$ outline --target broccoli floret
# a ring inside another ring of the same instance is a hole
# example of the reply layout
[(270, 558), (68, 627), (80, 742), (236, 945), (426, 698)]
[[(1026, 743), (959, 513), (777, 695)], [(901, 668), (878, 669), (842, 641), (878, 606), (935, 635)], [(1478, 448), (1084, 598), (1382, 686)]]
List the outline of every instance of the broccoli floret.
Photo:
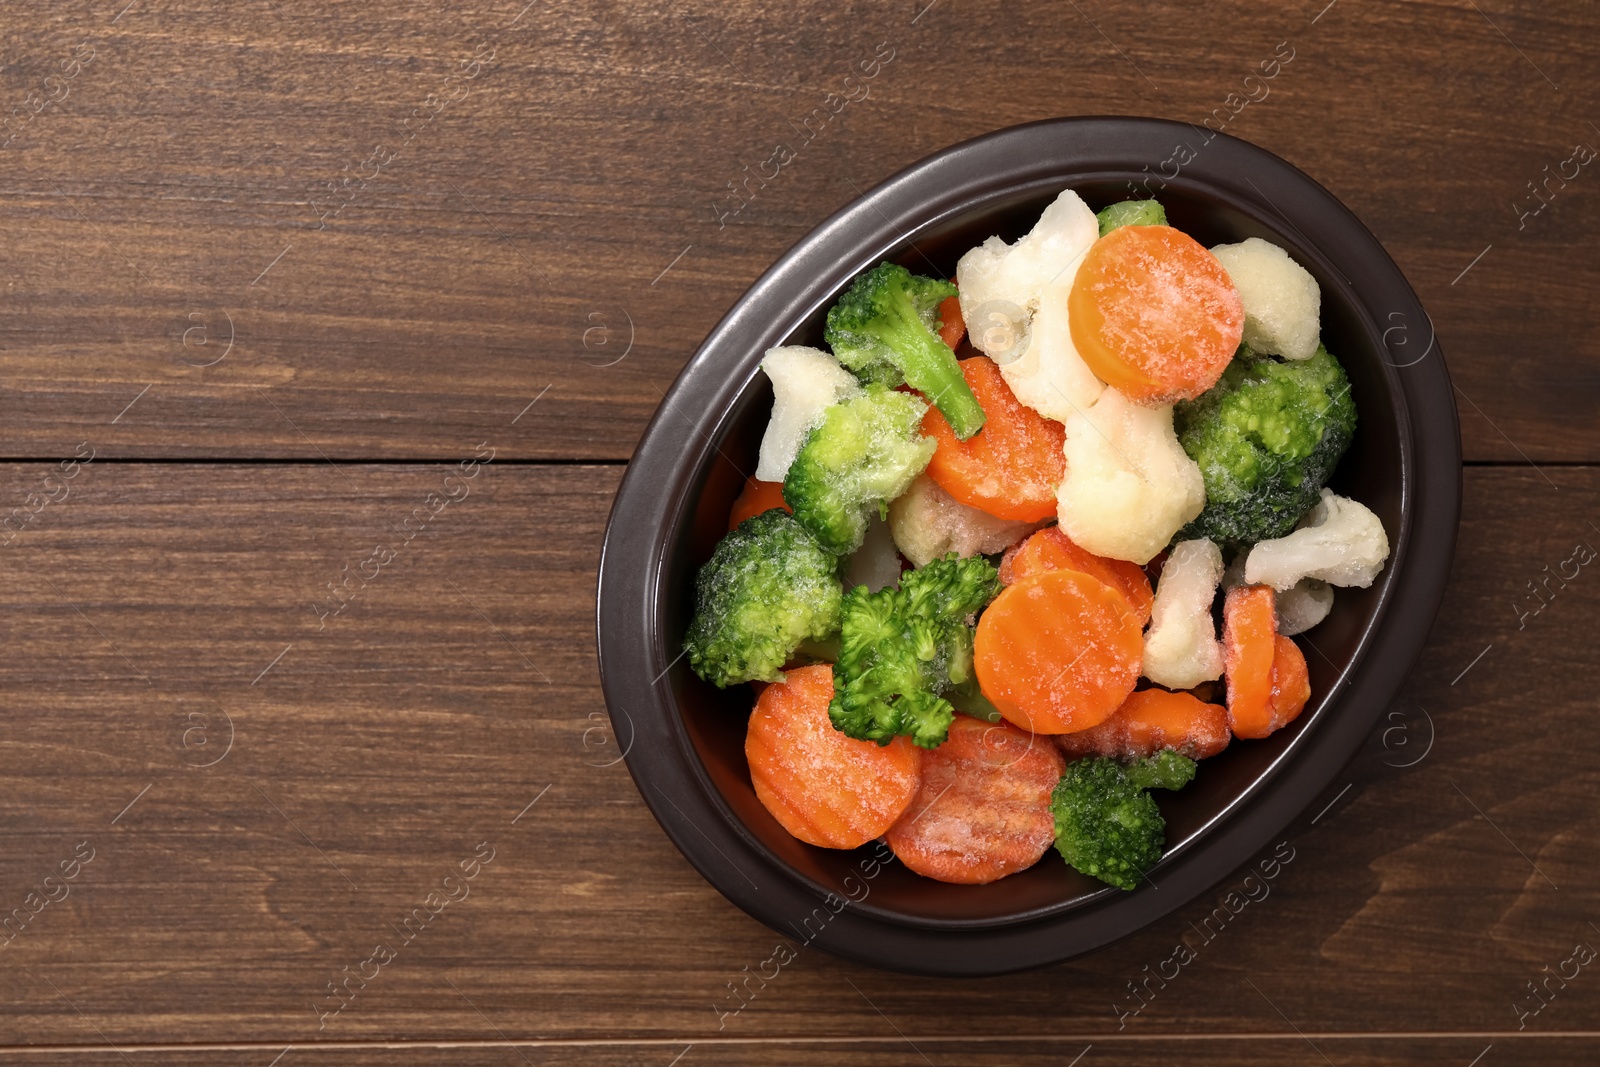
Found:
[(1070, 765), (1053, 792), (1051, 806), (1055, 822), (1057, 850), (1072, 868), (1126, 891), (1136, 888), (1144, 874), (1160, 860), (1165, 844), (1165, 822), (1149, 788), (1179, 789), (1193, 779), (1196, 763), (1170, 749), (1129, 765), (1112, 759), (1095, 757), (1078, 760)]
[(1167, 225), (1168, 221), (1164, 209), (1156, 200), (1131, 200), (1115, 203), (1098, 212), (1096, 216), (1101, 237), (1122, 226), (1135, 225)]
[(898, 265), (885, 263), (858, 277), (827, 315), (825, 337), (837, 359), (864, 380), (893, 387), (904, 381), (929, 398), (945, 417), (960, 440), (968, 439), (984, 425), (985, 415), (967, 383), (953, 352), (938, 335), (937, 306), (958, 291), (953, 283), (917, 275)]
[(1204, 537), (1220, 542), (1255, 542), (1284, 536), (1319, 498), (1319, 493), (1351, 441), (1358, 417), (1346, 373), (1322, 345), (1306, 360), (1284, 362), (1256, 355), (1245, 346), (1224, 372), (1218, 384), (1195, 400), (1176, 405), (1176, 428), (1183, 448), (1202, 470), (1206, 496), (1205, 510), (1176, 536), (1178, 541)]
[(684, 642), (690, 666), (700, 677), (720, 687), (751, 680), (783, 681), (781, 669), (805, 640), (825, 638), (839, 627), (842, 587), (837, 575), (838, 559), (819, 544), (791, 515), (781, 509), (772, 509), (746, 520), (722, 539), (696, 578), (696, 609)]
[(971, 679), (973, 630), (968, 620), (999, 593), (997, 570), (981, 556), (962, 560), (952, 554), (903, 575), (898, 589), (892, 587), (870, 594), (863, 585), (845, 594), (842, 612), (840, 657), (834, 666), (835, 694), (828, 710), (834, 727), (849, 736), (885, 745), (898, 735), (909, 735), (919, 747), (934, 748), (944, 741), (955, 710), (942, 693)]
[(1184, 787), (1194, 778), (1197, 768), (1196, 762), (1173, 749), (1164, 749), (1154, 755), (1135, 761), (1124, 769), (1129, 782), (1138, 788), (1147, 789), (1160, 788), (1175, 791)]
[(885, 510), (889, 501), (901, 495), (925, 468), (935, 448), (935, 439), (921, 435), (920, 426), (927, 404), (915, 395), (872, 385), (861, 395), (826, 408), (821, 425), (809, 433), (785, 476), (783, 493), (797, 520), (829, 551), (841, 556), (854, 552), (863, 542), (870, 509)]

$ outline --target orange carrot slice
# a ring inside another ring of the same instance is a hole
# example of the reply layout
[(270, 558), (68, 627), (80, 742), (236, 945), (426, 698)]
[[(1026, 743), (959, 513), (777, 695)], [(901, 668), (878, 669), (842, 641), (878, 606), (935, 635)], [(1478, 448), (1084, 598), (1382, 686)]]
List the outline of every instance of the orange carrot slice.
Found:
[(1306, 660), (1298, 645), (1289, 637), (1279, 634), (1275, 641), (1271, 703), (1272, 711), (1272, 730), (1279, 729), (1297, 718), (1309, 700), (1311, 690)]
[(922, 754), (908, 737), (899, 737), (886, 746), (847, 737), (833, 728), (827, 710), (833, 691), (832, 665), (820, 664), (787, 671), (784, 683), (770, 685), (761, 693), (748, 723), (745, 751), (756, 796), (780, 824), (798, 839), (824, 848), (855, 848), (882, 835), (904, 812), (918, 791)]
[(1057, 491), (1065, 475), (1064, 427), (1019, 403), (994, 362), (981, 356), (960, 361), (963, 376), (986, 414), (984, 428), (965, 441), (959, 439), (940, 412), (931, 406), (923, 422), (923, 433), (935, 438), (937, 446), (926, 470), (930, 477), (957, 501), (1003, 519), (1032, 522), (1055, 515)]
[(937, 315), (940, 323), (938, 332), (941, 340), (954, 352), (965, 336), (965, 326), (958, 296), (951, 296), (944, 299), (939, 306)]
[(1111, 559), (1093, 554), (1075, 543), (1058, 527), (1046, 527), (1007, 551), (999, 567), (999, 581), (1007, 585), (1036, 573), (1059, 569), (1077, 570), (1096, 578), (1123, 593), (1142, 627), (1149, 620), (1153, 605), (1154, 593), (1145, 569), (1131, 562)]
[(760, 481), (751, 476), (746, 482), (739, 496), (735, 501), (730, 512), (728, 527), (729, 532), (747, 519), (774, 508), (781, 508), (787, 511), (793, 510), (785, 501), (782, 494), (783, 486), (781, 482), (770, 482)]
[(1075, 278), (1068, 302), (1071, 336), (1080, 355), (1096, 375), (1137, 403), (1158, 405), (1196, 397), (1216, 383), (1240, 343), (1244, 321), (1242, 300), (1222, 264), (1193, 238), (1170, 226), (1123, 226), (1092, 244)]
[(1064, 760), (1049, 742), (1005, 723), (989, 724), (959, 714), (952, 723), (946, 742), (923, 755), (922, 782), (916, 798), (884, 837), (898, 858), (912, 871), (940, 881), (964, 884), (985, 884), (1034, 865), (1054, 841), (1054, 823), (1049, 806), (1051, 793), (1064, 771)]
[(1230, 724), (1225, 707), (1203, 702), (1189, 693), (1153, 688), (1135, 692), (1105, 721), (1091, 729), (1057, 737), (1058, 746), (1069, 760), (1090, 756), (1136, 759), (1150, 756), (1170, 747), (1193, 760), (1217, 755), (1230, 741)]
[(1239, 738), (1263, 738), (1272, 732), (1273, 665), (1276, 652), (1276, 612), (1273, 589), (1266, 584), (1231, 588), (1225, 597), (1223, 639), (1229, 719), (1233, 733)]
[(1006, 587), (980, 617), (975, 637), (974, 660), (981, 691), (1008, 721), (1036, 733), (1061, 734), (1092, 728), (1109, 717), (1134, 689), (1142, 660), (1141, 625), (1121, 592), (1078, 570), (1054, 570), (1035, 574)]

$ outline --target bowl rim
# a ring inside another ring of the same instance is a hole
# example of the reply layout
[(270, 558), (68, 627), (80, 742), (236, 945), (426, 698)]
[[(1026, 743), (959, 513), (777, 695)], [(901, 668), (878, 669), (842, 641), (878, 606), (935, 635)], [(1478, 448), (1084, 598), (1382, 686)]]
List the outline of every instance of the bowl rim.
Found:
[[(1427, 314), (1401, 272), (1368, 229), (1325, 188), (1275, 154), (1236, 138), (1165, 119), (1094, 116), (1052, 119), (1004, 129), (949, 147), (897, 173), (834, 213), (788, 250), (746, 291), (690, 358), (645, 430), (616, 494), (600, 555), (596, 615), (601, 681), (614, 726), (626, 719), (626, 765), (647, 806), (685, 857), (734, 904), (779, 932), (829, 899), (841, 902), (815, 943), (825, 951), (871, 965), (917, 973), (952, 975), (996, 974), (1073, 958), (1127, 936), (1181, 907), (1231, 874), (1294, 820), (1345, 766), (1395, 696), (1424, 644), (1448, 578), (1461, 502), (1460, 440), (1452, 385)], [(671, 536), (694, 506), (687, 489), (716, 447), (766, 348), (778, 343), (865, 267), (914, 243), (915, 235), (994, 200), (1141, 175), (1162, 189), (1174, 187), (1225, 203), (1276, 231), (1293, 230), (1372, 332), (1383, 322), (1383, 351), (1396, 356), (1388, 335), (1399, 329), (1403, 360), (1382, 359), (1400, 433), (1401, 521), (1376, 607), (1366, 621), (1350, 661), (1313, 710), (1317, 719), (1238, 795), (1161, 861), (1160, 891), (1103, 892), (1073, 904), (981, 920), (906, 916), (867, 902), (845, 902), (779, 859), (734, 815), (694, 751), (666, 677), (682, 655), (668, 655), (659, 621)], [(1429, 347), (1414, 360), (1407, 333), (1427, 322)], [(1170, 176), (1163, 172), (1182, 146), (1191, 154)]]

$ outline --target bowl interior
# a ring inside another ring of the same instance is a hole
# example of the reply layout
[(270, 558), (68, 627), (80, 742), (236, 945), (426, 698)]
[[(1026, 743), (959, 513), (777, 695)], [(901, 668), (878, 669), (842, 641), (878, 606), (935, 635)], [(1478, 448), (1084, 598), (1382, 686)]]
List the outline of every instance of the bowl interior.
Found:
[[(1283, 247), (1316, 277), (1322, 290), (1322, 337), (1348, 371), (1359, 419), (1354, 440), (1330, 485), (1336, 491), (1359, 500), (1380, 516), (1395, 548), (1402, 526), (1404, 488), (1400, 442), (1404, 428), (1379, 324), (1357, 304), (1346, 279), (1282, 217), (1208, 196), (1202, 189), (1173, 186), (1158, 194), (1172, 223), (1207, 246), (1259, 236)], [(1390, 581), (1392, 566), (1369, 590), (1340, 589), (1329, 618), (1299, 641), (1308, 661), (1313, 702), (1295, 723), (1264, 741), (1235, 741), (1224, 753), (1203, 763), (1195, 781), (1181, 793), (1156, 793), (1168, 822), (1168, 859), (1191, 848), (1230, 809), (1267, 778), (1284, 755), (1317, 728), (1342, 673), (1351, 662)], [(713, 787), (747, 836), (772, 858), (820, 891), (851, 897), (849, 880), (868, 851), (843, 852), (812, 847), (792, 838), (767, 812), (753, 792), (743, 752), (744, 726), (754, 700), (748, 686), (717, 691), (678, 663), (668, 674), (686, 736)], [(1051, 849), (1035, 867), (986, 886), (953, 886), (917, 876), (895, 863), (878, 876), (863, 910), (913, 925), (996, 925), (1033, 919), (1119, 892), (1069, 869)], [(670, 660), (676, 654), (693, 608), (693, 578), (725, 531), (728, 512), (755, 460), (773, 396), (765, 376), (757, 373), (742, 390), (692, 491), (695, 504), (670, 536), (664, 561), (664, 636)], [(1127, 181), (1065, 181), (1054, 188), (1002, 195), (914, 233), (889, 257), (917, 273), (953, 276), (959, 255), (994, 233), (1010, 241), (1027, 232), (1060, 189), (1071, 186), (1095, 209), (1129, 196)], [(822, 346), (823, 319), (831, 299), (792, 326), (783, 343)], [(1160, 865), (1149, 876), (1160, 884)]]

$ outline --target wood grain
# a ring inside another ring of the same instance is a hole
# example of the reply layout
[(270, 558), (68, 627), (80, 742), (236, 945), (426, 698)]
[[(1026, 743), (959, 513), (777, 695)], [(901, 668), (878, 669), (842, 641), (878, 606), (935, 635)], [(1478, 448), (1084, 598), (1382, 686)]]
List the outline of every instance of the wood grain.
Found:
[[(85, 840), (94, 851), (62, 902), (44, 907), (6, 947), (0, 1046), (132, 1044), (481, 1040), (800, 1041), (823, 1037), (964, 1039), (1050, 1033), (1087, 1042), (1207, 1034), (1249, 1036), (1180, 1050), (1184, 1062), (1280, 1062), (1301, 1052), (1265, 1039), (1354, 1033), (1346, 1061), (1444, 1062), (1515, 1034), (1521, 985), (1596, 939), (1595, 780), (1587, 635), (1600, 619), (1600, 589), (1585, 571), (1522, 624), (1511, 606), (1524, 585), (1569, 555), (1600, 508), (1600, 469), (1561, 468), (1557, 490), (1526, 470), (1471, 469), (1452, 592), (1408, 690), (1347, 776), (1286, 836), (1294, 856), (1260, 899), (1204, 943), (1192, 933), (1241, 875), (1148, 931), (1084, 960), (1012, 978), (952, 983), (882, 974), (805, 951), (736, 1015), (728, 988), (769, 956), (778, 937), (731, 907), (680, 858), (639, 801), (606, 727), (590, 637), (596, 548), (618, 468), (503, 464), (480, 465), (463, 500), (446, 505), (339, 614), (321, 622), (308, 605), (348, 561), (354, 571), (453, 470), (443, 466), (88, 464), (8, 547), (0, 684), (11, 695), (0, 772), (0, 887), (10, 911)], [(1524, 1024), (1531, 1035), (1600, 1030), (1600, 983), (1585, 971)], [(460, 899), (420, 930), (397, 929), (482, 842), (495, 851)], [(1188, 936), (1200, 955), (1135, 1015), (1129, 988)], [(408, 931), (414, 935), (337, 1016), (326, 988)], [(31, 491), (46, 468), (24, 463), (0, 468), (6, 499)], [(1093, 1056), (1178, 1056), (1171, 1044), (1096, 1046)], [(974, 1051), (970, 1062), (1062, 1054), (1054, 1045)], [(666, 1063), (682, 1046), (580, 1054)], [(1475, 1036), (1396, 1044), (1381, 1034), (1460, 1032)], [(901, 1050), (853, 1049), (860, 1062), (908, 1062)], [(1574, 1045), (1540, 1042), (1537, 1054), (1558, 1062)], [(567, 1045), (539, 1053), (566, 1063), (581, 1053)], [(697, 1046), (694, 1057), (757, 1055)], [(823, 1045), (792, 1060), (839, 1055)]]
[[(1428, 306), (1458, 384), (1469, 459), (1595, 460), (1597, 205), (1592, 166), (1531, 196), (1581, 142), (1600, 147), (1594, 80), (1600, 13), (1573, 0), (1524, 11), (1497, 4), (1176, 5), (915, 4), (883, 6), (541, 4), (425, 1), (377, 7), (270, 0), (222, 9), (193, 0), (72, 3), (6, 14), (0, 97), (32, 114), (0, 153), (0, 266), (8, 280), (1, 328), (0, 457), (53, 457), (93, 432), (117, 456), (438, 459), (542, 394), (538, 420), (505, 446), (518, 457), (624, 459), (686, 356), (757, 275), (793, 241), (856, 194), (932, 151), (1001, 126), (1060, 114), (1143, 113), (1200, 123), (1234, 93), (1263, 90), (1242, 80), (1284, 43), (1294, 60), (1226, 128), (1281, 154), (1341, 196), (1389, 247)], [(881, 42), (895, 54), (859, 99), (821, 126), (802, 123)], [(728, 192), (791, 140), (798, 157), (745, 203)], [(68, 82), (58, 68), (84, 46), (94, 55)]]
[[(67, 0), (0, 11), (0, 638), (0, 921), (0, 1062), (229, 1064), (1014, 1063), (1113, 1063), (1591, 1063), (1600, 1037), (1600, 980), (1589, 969), (1535, 1001), (1526, 987), (1600, 935), (1592, 648), (1600, 591), (1591, 574), (1543, 585), (1578, 543), (1600, 539), (1596, 286), (1600, 279), (1597, 164), (1531, 192), (1582, 143), (1600, 147), (1600, 9), (1570, 0), (1530, 8), (1494, 3), (1127, 4), (637, 5), (421, 0), (385, 5)], [(900, 978), (805, 952), (734, 1014), (730, 989), (771, 954), (777, 936), (733, 908), (679, 857), (637, 797), (609, 728), (593, 655), (593, 593), (600, 535), (625, 459), (688, 354), (763, 269), (821, 219), (900, 168), (954, 142), (1014, 123), (1064, 114), (1145, 114), (1202, 122), (1283, 42), (1296, 57), (1226, 128), (1284, 156), (1343, 198), (1390, 249), (1429, 309), (1459, 393), (1468, 469), (1462, 539), (1446, 604), (1408, 687), (1347, 773), (1285, 836), (1295, 859), (1171, 980), (1134, 991), (1235, 885), (1090, 958), (1029, 974), (969, 983)], [(808, 137), (799, 127), (881, 42), (895, 51), (869, 91)], [(798, 138), (798, 158), (737, 210), (728, 187)]]
[(1379, 1038), (1310, 1032), (1303, 1036), (1255, 1038), (1087, 1039), (1071, 1037), (980, 1042), (904, 1036), (875, 1041), (838, 1041), (583, 1043), (487, 1041), (466, 1047), (402, 1045), (305, 1045), (199, 1049), (130, 1047), (46, 1051), (0, 1051), (0, 1062), (12, 1067), (52, 1067), (67, 1062), (84, 1067), (122, 1067), (126, 1064), (162, 1063), (177, 1067), (260, 1067), (275, 1055), (283, 1056), (274, 1067), (297, 1067), (309, 1063), (354, 1067), (425, 1064), (431, 1067), (502, 1067), (518, 1063), (580, 1067), (636, 1067), (640, 1064), (691, 1067), (747, 1067), (752, 1063), (779, 1063), (793, 1067), (832, 1067), (842, 1062), (863, 1067), (899, 1067), (906, 1064), (957, 1064), (985, 1067), (1070, 1067), (1074, 1062), (1102, 1067), (1143, 1067), (1153, 1062), (1176, 1062), (1197, 1067), (1249, 1067), (1295, 1063), (1358, 1063), (1378, 1067), (1459, 1067), (1482, 1055), (1481, 1063), (1535, 1067), (1556, 1063), (1592, 1062), (1596, 1046), (1593, 1038), (1513, 1035)]

